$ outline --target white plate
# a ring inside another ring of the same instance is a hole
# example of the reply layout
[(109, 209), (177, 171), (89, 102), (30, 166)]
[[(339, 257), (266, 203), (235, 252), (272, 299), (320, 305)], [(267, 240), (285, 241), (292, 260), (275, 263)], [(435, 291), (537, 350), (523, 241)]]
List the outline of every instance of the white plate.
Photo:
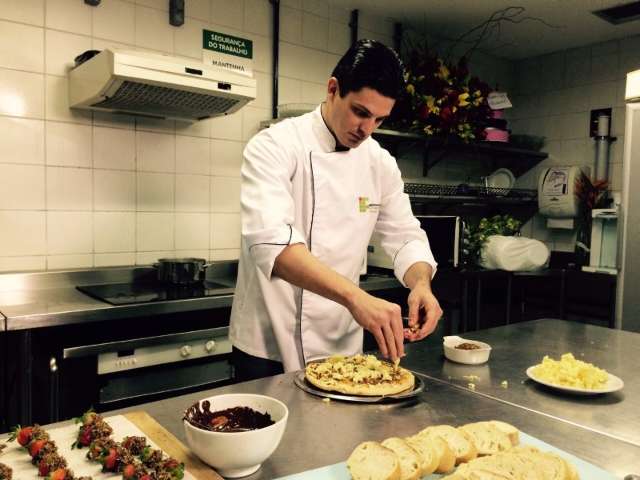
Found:
[(512, 188), (515, 182), (515, 177), (512, 172), (508, 169), (504, 168), (500, 168), (495, 171), (487, 177), (487, 186), (491, 188), (499, 188), (508, 190)]
[(533, 369), (538, 365), (534, 365), (526, 369), (526, 374), (531, 380), (549, 387), (571, 393), (582, 395), (591, 395), (615, 392), (622, 389), (624, 386), (623, 380), (616, 376), (608, 372), (608, 380), (603, 388), (595, 390), (576, 387), (565, 386), (553, 384), (538, 378), (534, 376)]

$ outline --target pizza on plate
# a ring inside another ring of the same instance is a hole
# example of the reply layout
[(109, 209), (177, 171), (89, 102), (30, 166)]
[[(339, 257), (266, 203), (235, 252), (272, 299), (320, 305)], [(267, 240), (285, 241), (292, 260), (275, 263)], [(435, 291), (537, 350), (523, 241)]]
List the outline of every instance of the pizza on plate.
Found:
[(359, 355), (347, 356), (336, 355), (321, 361), (310, 362), (305, 368), (305, 376), (308, 381), (321, 390), (337, 392), (352, 395), (375, 396), (393, 395), (414, 388), (415, 379), (412, 373), (401, 367), (379, 360), (374, 355)]

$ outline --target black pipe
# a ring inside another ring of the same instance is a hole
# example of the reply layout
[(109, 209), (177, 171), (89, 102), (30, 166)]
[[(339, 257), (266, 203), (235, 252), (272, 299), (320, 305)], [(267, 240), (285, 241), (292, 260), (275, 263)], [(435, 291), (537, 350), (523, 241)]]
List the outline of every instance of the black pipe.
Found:
[(351, 43), (352, 45), (356, 43), (358, 39), (358, 24), (359, 10), (355, 9), (351, 11), (351, 14), (349, 26), (351, 30)]
[(279, 55), (279, 24), (280, 0), (270, 0), (273, 7), (273, 42), (272, 46), (273, 68), (272, 97), (272, 119), (276, 119), (278, 116), (278, 77)]
[(394, 48), (399, 55), (402, 55), (401, 48), (402, 50), (402, 43), (403, 31), (402, 24), (398, 22), (394, 24), (394, 35), (393, 33)]

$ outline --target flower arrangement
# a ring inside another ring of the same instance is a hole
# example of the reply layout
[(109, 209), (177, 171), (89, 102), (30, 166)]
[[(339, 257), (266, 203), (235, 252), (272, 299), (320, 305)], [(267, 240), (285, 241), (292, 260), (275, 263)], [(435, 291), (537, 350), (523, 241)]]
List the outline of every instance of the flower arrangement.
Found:
[(482, 249), (490, 236), (495, 235), (512, 236), (517, 234), (520, 230), (522, 222), (509, 215), (496, 215), (490, 218), (482, 218), (477, 226), (472, 226), (465, 223), (465, 229), (463, 243), (463, 256), (468, 264), (478, 264)]
[(591, 231), (592, 221), (591, 210), (599, 208), (605, 208), (609, 205), (610, 201), (607, 194), (608, 188), (608, 180), (599, 180), (593, 181), (582, 171), (575, 181), (575, 189), (574, 193), (578, 200), (579, 204), (579, 209), (576, 221), (576, 240), (574, 252), (576, 264), (580, 265), (584, 265), (588, 264), (591, 239)]
[(584, 172), (581, 172), (576, 179), (575, 194), (579, 201), (580, 207), (590, 215), (591, 209), (604, 208), (608, 205), (607, 193), (608, 187), (608, 180), (597, 180), (593, 182), (591, 180)]
[(470, 76), (466, 58), (462, 57), (455, 63), (446, 61), (424, 49), (413, 50), (406, 65), (406, 97), (399, 102), (405, 104), (399, 108), (404, 118), (409, 120), (409, 129), (429, 135), (454, 136), (465, 142), (484, 139), (486, 122), (491, 112), (487, 99), (490, 89), (488, 85), (477, 78)]

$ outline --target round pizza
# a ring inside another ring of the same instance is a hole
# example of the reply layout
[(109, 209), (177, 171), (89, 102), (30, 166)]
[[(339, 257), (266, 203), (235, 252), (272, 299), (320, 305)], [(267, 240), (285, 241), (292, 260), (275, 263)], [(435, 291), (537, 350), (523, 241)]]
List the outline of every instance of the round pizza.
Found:
[(305, 378), (312, 384), (322, 390), (331, 391), (352, 395), (375, 396), (382, 396), (395, 394), (414, 388), (415, 379), (412, 373), (401, 367), (379, 360), (373, 355), (359, 355), (347, 356), (336, 355), (324, 360), (307, 364), (305, 371)]

